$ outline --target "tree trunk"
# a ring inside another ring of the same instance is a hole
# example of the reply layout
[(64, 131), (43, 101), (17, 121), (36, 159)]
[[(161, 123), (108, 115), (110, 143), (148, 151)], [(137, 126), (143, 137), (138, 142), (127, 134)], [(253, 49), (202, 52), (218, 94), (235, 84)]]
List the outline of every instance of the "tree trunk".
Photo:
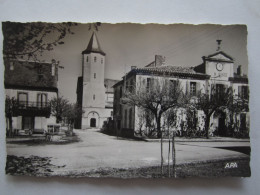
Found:
[(161, 175), (163, 175), (163, 136), (161, 136)]
[(170, 148), (171, 150), (170, 145), (171, 142), (169, 137), (169, 142), (168, 155), (168, 177), (170, 177)]
[(159, 116), (157, 117), (156, 115), (157, 130), (157, 137), (161, 139), (161, 177), (163, 174), (163, 138), (161, 130), (161, 117)]
[(172, 156), (173, 170), (173, 177), (176, 178), (175, 163), (176, 165), (176, 156), (175, 145), (174, 134), (172, 137)]
[(160, 117), (156, 117), (157, 129), (157, 138), (162, 138), (161, 125), (161, 118)]
[(205, 125), (206, 138), (209, 139), (209, 132), (210, 126), (209, 128), (210, 124), (210, 116), (206, 116)]

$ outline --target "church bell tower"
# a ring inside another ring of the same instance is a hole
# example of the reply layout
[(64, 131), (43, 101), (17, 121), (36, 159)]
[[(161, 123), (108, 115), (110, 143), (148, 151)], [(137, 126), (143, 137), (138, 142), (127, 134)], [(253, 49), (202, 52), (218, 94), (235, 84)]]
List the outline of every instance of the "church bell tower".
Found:
[(82, 108), (84, 111), (82, 118), (82, 127), (96, 127), (100, 126), (99, 122), (100, 116), (100, 110), (105, 109), (105, 90), (104, 81), (105, 59), (105, 54), (101, 48), (97, 37), (96, 32), (93, 32), (87, 47), (82, 53), (82, 82), (83, 86), (82, 103)]

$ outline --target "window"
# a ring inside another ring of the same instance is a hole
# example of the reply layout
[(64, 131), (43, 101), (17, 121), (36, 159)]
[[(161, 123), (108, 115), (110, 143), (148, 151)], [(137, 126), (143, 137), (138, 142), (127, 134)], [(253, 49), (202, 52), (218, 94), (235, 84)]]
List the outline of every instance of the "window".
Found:
[(51, 72), (52, 76), (55, 76), (55, 71), (56, 65), (54, 64), (52, 64)]
[(93, 100), (95, 100), (95, 95), (93, 95)]
[(130, 90), (129, 89), (129, 81), (126, 81), (126, 91)]
[(47, 94), (43, 93), (39, 93), (38, 95), (37, 93), (37, 107), (46, 107), (47, 105)]
[(148, 92), (151, 86), (151, 78), (147, 78), (147, 82), (146, 89)]
[(244, 99), (248, 99), (248, 86), (242, 86), (242, 98)]
[(18, 95), (18, 99), (19, 105), (26, 106), (28, 103), (28, 93), (23, 92), (19, 92)]
[(216, 84), (216, 96), (219, 100), (223, 95), (224, 93), (224, 85), (222, 84)]
[(41, 64), (39, 64), (38, 69), (38, 80), (42, 80), (43, 78), (43, 68)]
[(96, 79), (96, 73), (94, 73), (94, 79)]
[(171, 84), (170, 88), (171, 86), (171, 90), (172, 88), (175, 92), (177, 85), (177, 81), (175, 80), (170, 80)]
[(243, 99), (248, 99), (248, 86), (238, 86), (238, 96)]
[(111, 117), (113, 117), (113, 111), (111, 111)]
[(122, 87), (120, 87), (120, 99), (122, 96)]
[(195, 96), (196, 94), (196, 82), (190, 82), (190, 94), (191, 96)]
[(132, 93), (134, 88), (134, 80), (132, 78), (130, 81), (129, 91)]
[(103, 64), (103, 58), (101, 58), (101, 64)]
[(95, 55), (94, 60), (95, 63), (97, 61), (97, 57)]
[(38, 74), (42, 74), (42, 66), (41, 63), (38, 67)]
[(89, 57), (87, 55), (86, 60), (87, 63), (89, 61)]

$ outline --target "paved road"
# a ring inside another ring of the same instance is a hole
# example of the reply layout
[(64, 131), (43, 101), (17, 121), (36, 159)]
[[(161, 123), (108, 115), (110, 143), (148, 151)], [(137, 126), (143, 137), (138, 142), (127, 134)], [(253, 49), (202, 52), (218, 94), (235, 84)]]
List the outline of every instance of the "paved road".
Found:
[[(66, 165), (65, 167), (58, 170), (59, 174), (65, 174), (72, 171), (88, 171), (100, 168), (130, 168), (155, 165), (160, 165), (160, 143), (156, 142), (148, 142), (124, 139), (103, 134), (96, 129), (89, 129), (87, 130), (75, 130), (75, 133), (79, 136), (81, 140), (80, 142), (63, 145), (36, 145), (30, 146), (21, 144), (7, 143), (7, 153), (10, 155), (23, 156), (27, 157), (34, 155), (44, 157), (52, 157), (52, 164), (61, 166)], [(182, 163), (199, 161), (223, 159), (248, 157), (248, 155), (238, 152), (230, 150), (215, 148), (218, 147), (244, 147), (249, 146), (249, 142), (236, 142), (177, 142), (176, 145), (177, 164)], [(167, 159), (166, 155), (168, 148), (168, 143), (164, 143), (165, 164)]]

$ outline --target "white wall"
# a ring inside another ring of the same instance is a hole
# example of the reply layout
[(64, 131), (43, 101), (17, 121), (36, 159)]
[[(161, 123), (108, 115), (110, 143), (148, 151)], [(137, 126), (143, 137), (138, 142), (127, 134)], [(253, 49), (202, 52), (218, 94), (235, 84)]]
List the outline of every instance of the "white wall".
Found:
[[(9, 89), (5, 89), (6, 96), (9, 96), (10, 98), (15, 97), (13, 98), (18, 99), (18, 94), (19, 92), (23, 92), (28, 93), (28, 101), (35, 102), (37, 102), (37, 94), (42, 93), (47, 94), (47, 101), (50, 101), (52, 98), (57, 97), (57, 93), (56, 92), (38, 91), (27, 90)], [(35, 116), (34, 119), (34, 128), (37, 129), (43, 129), (47, 130), (47, 124), (54, 123), (56, 123), (56, 118), (52, 116), (48, 117), (50, 118)], [(16, 116), (18, 117), (13, 117), (13, 128), (16, 129), (22, 129), (22, 116)]]
[(19, 92), (23, 92), (28, 93), (28, 101), (37, 102), (37, 94), (42, 93), (47, 94), (47, 99), (50, 100), (55, 97), (57, 97), (57, 93), (55, 92), (40, 91), (26, 90), (10, 89), (5, 89), (5, 93), (7, 97), (8, 95), (11, 99), (13, 97), (17, 99), (18, 99), (18, 94)]

